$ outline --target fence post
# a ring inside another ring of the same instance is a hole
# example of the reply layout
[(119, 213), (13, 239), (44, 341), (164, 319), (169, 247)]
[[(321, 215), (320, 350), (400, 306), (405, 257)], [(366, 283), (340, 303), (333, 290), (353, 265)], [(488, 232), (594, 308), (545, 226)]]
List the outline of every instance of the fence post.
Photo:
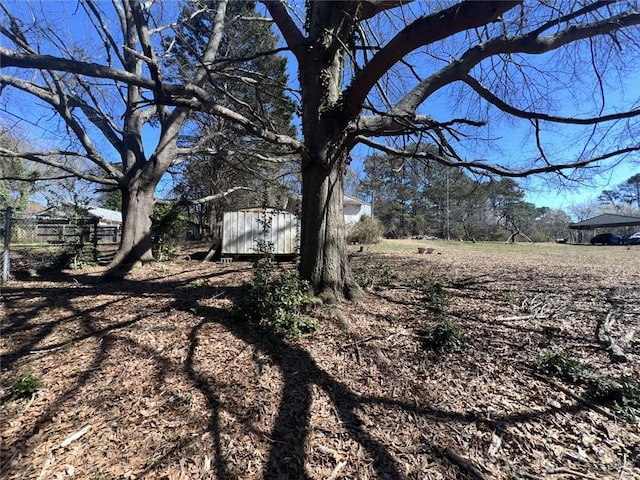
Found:
[(3, 261), (2, 281), (7, 282), (9, 278), (10, 266), (10, 253), (9, 251), (11, 234), (12, 210), (10, 207), (7, 207), (5, 211), (4, 239)]
[(93, 257), (95, 262), (97, 263), (99, 254), (98, 249), (99, 238), (98, 235), (98, 227), (99, 219), (100, 218), (96, 217), (93, 220), (93, 238), (91, 239), (93, 243)]

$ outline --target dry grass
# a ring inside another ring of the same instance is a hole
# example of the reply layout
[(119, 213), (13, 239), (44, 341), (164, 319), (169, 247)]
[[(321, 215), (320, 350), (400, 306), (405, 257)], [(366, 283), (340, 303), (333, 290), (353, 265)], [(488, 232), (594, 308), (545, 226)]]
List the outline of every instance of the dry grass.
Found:
[[(229, 309), (251, 273), (248, 263), (204, 264), (188, 260), (142, 268), (118, 283), (97, 283), (99, 270), (67, 271), (61, 276), (4, 284), (0, 303), (2, 370), (2, 471), (3, 478), (166, 478), (267, 479), (470, 478), (467, 470), (451, 462), (454, 450), (488, 479), (567, 478), (622, 479), (640, 478), (640, 435), (638, 427), (616, 418), (612, 409), (600, 414), (532, 373), (541, 352), (560, 347), (601, 374), (640, 376), (638, 335), (629, 334), (640, 327), (640, 247), (576, 247), (564, 245), (491, 245), (408, 241), (386, 242), (351, 260), (356, 269), (368, 262), (376, 272), (391, 272), (384, 288), (368, 292), (366, 303), (340, 305), (350, 327), (344, 328), (328, 308), (316, 311), (321, 330), (296, 342), (286, 342), (234, 319)], [(459, 324), (467, 340), (464, 351), (438, 356), (424, 349), (420, 329), (443, 316)], [(594, 339), (595, 323), (611, 310), (616, 317), (614, 336), (626, 346), (630, 362), (614, 365)], [(443, 284), (450, 300), (441, 313), (429, 307), (415, 284), (427, 278)], [(29, 399), (10, 398), (10, 381), (27, 370), (41, 378), (41, 389)], [(417, 244), (435, 246), (433, 255), (415, 254)]]

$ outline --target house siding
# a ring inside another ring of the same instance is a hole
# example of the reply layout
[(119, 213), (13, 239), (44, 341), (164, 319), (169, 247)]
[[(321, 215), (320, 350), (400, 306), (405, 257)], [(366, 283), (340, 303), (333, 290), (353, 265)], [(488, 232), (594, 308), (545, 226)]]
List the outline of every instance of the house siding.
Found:
[(351, 224), (359, 222), (362, 216), (371, 216), (371, 205), (367, 204), (353, 204), (349, 203), (344, 205), (344, 216), (346, 224)]

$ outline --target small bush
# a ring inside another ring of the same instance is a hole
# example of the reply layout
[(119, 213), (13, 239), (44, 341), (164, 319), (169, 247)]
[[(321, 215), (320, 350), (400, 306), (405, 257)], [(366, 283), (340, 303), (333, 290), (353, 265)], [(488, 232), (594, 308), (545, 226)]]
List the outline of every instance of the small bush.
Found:
[(543, 353), (538, 362), (537, 368), (538, 372), (555, 376), (573, 382), (584, 379), (586, 373), (586, 369), (579, 361), (572, 357), (565, 350), (550, 350)]
[(600, 375), (584, 366), (566, 352), (561, 350), (557, 351), (551, 350), (544, 353), (539, 360), (537, 368), (538, 372), (556, 376), (574, 384), (584, 385), (586, 396), (595, 402), (610, 407), (628, 421), (635, 421), (640, 411), (640, 383), (632, 377), (624, 377), (618, 378)]
[(40, 380), (32, 371), (28, 371), (19, 374), (11, 383), (11, 390), (14, 396), (19, 398), (28, 397), (37, 392), (40, 386)]
[(347, 240), (349, 243), (368, 244), (378, 243), (384, 231), (384, 229), (380, 221), (375, 218), (366, 216), (362, 216), (358, 222), (350, 226), (347, 236)]
[(424, 346), (434, 351), (441, 352), (456, 352), (461, 350), (463, 345), (463, 337), (459, 325), (447, 319), (443, 319), (425, 328), (423, 332), (425, 336), (424, 341)]
[(612, 406), (614, 410), (626, 418), (632, 420), (640, 414), (640, 385), (637, 380), (631, 377), (624, 377), (617, 379), (609, 377), (597, 377), (589, 382), (589, 397), (599, 403)]
[(413, 284), (413, 287), (421, 293), (425, 301), (429, 307), (437, 311), (440, 311), (448, 305), (449, 301), (449, 294), (443, 284), (437, 280), (429, 279), (421, 279)]
[(153, 243), (153, 251), (155, 258), (159, 261), (166, 261), (179, 253), (178, 240), (185, 234), (189, 227), (189, 220), (183, 208), (175, 205), (157, 205), (153, 211), (151, 232)]
[(298, 338), (301, 334), (311, 332), (317, 329), (317, 322), (312, 318), (304, 314), (308, 307), (313, 303), (308, 282), (301, 279), (297, 270), (284, 270), (278, 267), (268, 258), (262, 258), (254, 264), (253, 275), (253, 283), (249, 286), (247, 294), (236, 303), (236, 311), (242, 317), (248, 320), (265, 326), (271, 331), (280, 336)]
[(378, 289), (392, 285), (398, 278), (398, 274), (394, 271), (392, 266), (385, 262), (375, 260), (370, 256), (365, 256), (358, 263), (354, 263), (352, 267), (352, 275), (360, 287), (370, 289)]
[(505, 303), (510, 304), (514, 304), (516, 299), (516, 292), (512, 290), (503, 290), (501, 293), (502, 298)]

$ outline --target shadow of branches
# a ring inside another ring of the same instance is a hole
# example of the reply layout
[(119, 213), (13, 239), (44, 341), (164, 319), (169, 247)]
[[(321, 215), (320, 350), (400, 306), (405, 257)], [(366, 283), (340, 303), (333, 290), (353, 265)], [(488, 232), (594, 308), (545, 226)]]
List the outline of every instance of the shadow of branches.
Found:
[[(4, 290), (15, 316), (3, 320), (4, 339), (2, 362), (3, 378), (32, 362), (32, 357), (73, 363), (74, 348), (87, 352), (75, 360), (80, 365), (72, 378), (56, 390), (26, 428), (3, 445), (2, 474), (11, 479), (24, 474), (22, 463), (12, 461), (28, 454), (45, 429), (56, 438), (55, 445), (69, 433), (60, 434), (52, 424), (64, 411), (93, 402), (108, 407), (106, 412), (94, 412), (95, 416), (105, 415), (116, 440), (129, 422), (141, 426), (149, 420), (128, 418), (118, 410), (124, 404), (146, 410), (145, 395), (160, 398), (166, 419), (178, 418), (193, 430), (189, 433), (166, 434), (166, 445), (156, 445), (153, 458), (136, 459), (135, 476), (153, 478), (169, 464), (180, 464), (185, 457), (200, 455), (193, 450), (204, 434), (211, 438), (211, 451), (206, 453), (204, 461), (219, 479), (243, 478), (243, 465), (230, 454), (229, 427), (231, 420), (265, 444), (265, 456), (255, 456), (263, 479), (314, 479), (307, 468), (316, 389), (324, 393), (340, 427), (363, 451), (376, 478), (402, 479), (410, 477), (396, 447), (377, 433), (376, 426), (363, 420), (362, 410), (373, 406), (380, 414), (399, 412), (411, 422), (423, 420), (428, 424), (476, 425), (488, 431), (502, 432), (511, 425), (535, 422), (556, 414), (574, 414), (586, 408), (580, 404), (528, 408), (489, 417), (472, 408), (462, 411), (431, 406), (424, 399), (359, 393), (348, 381), (320, 366), (309, 347), (312, 337), (300, 342), (283, 340), (261, 327), (235, 320), (228, 306), (244, 292), (233, 275), (247, 271), (235, 265), (204, 273), (197, 268), (175, 274), (159, 272), (144, 279), (97, 283), (94, 277), (75, 275), (72, 284), (78, 288), (69, 289), (70, 278), (31, 287), (28, 292), (19, 283)], [(213, 373), (201, 359), (222, 352), (232, 359), (244, 348), (250, 350), (253, 358), (266, 358), (278, 374), (277, 406), (267, 432), (256, 413), (260, 399), (248, 399), (249, 405), (242, 404), (242, 387), (260, 381), (260, 373), (244, 364), (220, 358), (225, 367)], [(446, 471), (451, 467), (441, 454), (443, 445), (424, 430), (419, 450)], [(149, 342), (159, 327), (179, 329), (180, 345)], [(196, 390), (206, 405), (206, 421), (189, 407), (188, 397)], [(139, 377), (139, 385), (123, 388), (118, 382), (125, 376)], [(224, 350), (229, 338), (236, 339), (238, 352)], [(88, 388), (93, 382), (101, 385), (99, 395)], [(223, 305), (206, 303), (212, 298), (227, 302)], [(33, 306), (20, 310), (20, 306), (35, 298)], [(96, 418), (82, 418), (83, 422), (96, 424)], [(244, 377), (244, 385), (234, 384), (237, 377)], [(149, 367), (136, 370), (138, 361)], [(129, 418), (141, 413), (128, 410)], [(48, 316), (42, 315), (43, 307), (52, 313)], [(393, 364), (386, 369), (393, 374)]]

